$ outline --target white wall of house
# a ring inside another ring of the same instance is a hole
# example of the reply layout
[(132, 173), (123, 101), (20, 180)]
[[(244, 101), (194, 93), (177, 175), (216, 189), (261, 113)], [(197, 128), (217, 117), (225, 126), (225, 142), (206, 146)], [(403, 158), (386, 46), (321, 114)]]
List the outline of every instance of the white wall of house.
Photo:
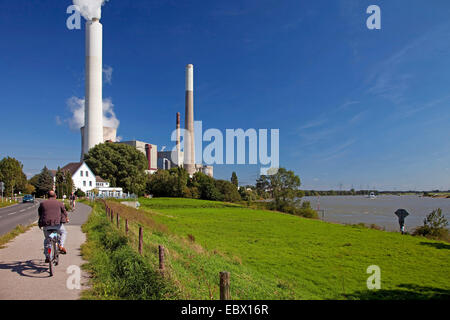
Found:
[(97, 188), (106, 188), (110, 187), (110, 183), (108, 182), (101, 182), (97, 181), (96, 184)]
[(97, 187), (96, 184), (96, 178), (94, 174), (88, 166), (84, 163), (80, 166), (80, 167), (74, 174), (72, 177), (74, 184), (76, 189), (80, 189), (84, 192), (86, 192), (93, 189)]

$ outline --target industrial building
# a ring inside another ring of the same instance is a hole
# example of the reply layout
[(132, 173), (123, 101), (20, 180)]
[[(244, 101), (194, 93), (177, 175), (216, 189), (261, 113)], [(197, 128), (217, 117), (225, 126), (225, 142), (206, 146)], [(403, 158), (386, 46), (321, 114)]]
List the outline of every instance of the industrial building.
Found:
[(95, 16), (86, 22), (86, 72), (85, 95), (85, 125), (81, 129), (81, 154), (80, 163), (83, 163), (84, 156), (92, 148), (98, 144), (106, 142), (121, 143), (129, 145), (142, 152), (147, 157), (147, 173), (152, 174), (159, 169), (169, 169), (178, 166), (183, 166), (191, 177), (196, 172), (202, 172), (211, 176), (213, 175), (213, 167), (195, 163), (194, 111), (194, 68), (192, 64), (187, 64), (185, 72), (186, 76), (185, 99), (185, 123), (184, 146), (183, 151), (181, 151), (180, 137), (180, 113), (177, 113), (176, 124), (177, 135), (175, 151), (164, 151), (158, 152), (157, 145), (137, 140), (117, 142), (116, 134), (117, 136), (116, 128), (104, 127), (103, 122), (102, 70), (103, 64), (102, 50), (103, 44), (103, 27), (100, 22), (101, 14), (101, 9), (99, 8)]
[(126, 141), (120, 142), (118, 143), (130, 145), (140, 151), (146, 156), (147, 160), (147, 168), (146, 172), (150, 174), (152, 174), (157, 171), (157, 157), (158, 159), (157, 145), (135, 140), (131, 140), (133, 141)]

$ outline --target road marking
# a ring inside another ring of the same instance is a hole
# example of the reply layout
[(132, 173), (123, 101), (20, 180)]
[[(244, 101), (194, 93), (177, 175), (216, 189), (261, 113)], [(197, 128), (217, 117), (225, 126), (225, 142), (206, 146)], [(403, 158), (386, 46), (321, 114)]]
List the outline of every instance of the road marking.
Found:
[(27, 210), (25, 209), (23, 209), (18, 212), (23, 212)]
[(7, 215), (10, 216), (16, 214), (18, 212), (13, 212), (9, 214)]

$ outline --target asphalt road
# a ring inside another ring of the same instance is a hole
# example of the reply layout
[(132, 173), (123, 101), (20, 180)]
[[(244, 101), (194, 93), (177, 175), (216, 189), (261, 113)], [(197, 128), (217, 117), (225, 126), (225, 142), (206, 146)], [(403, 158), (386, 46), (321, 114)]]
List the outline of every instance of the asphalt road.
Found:
[(5, 234), (13, 229), (20, 224), (26, 226), (38, 221), (38, 214), (39, 200), (36, 200), (35, 203), (21, 203), (3, 208), (0, 209), (0, 236)]

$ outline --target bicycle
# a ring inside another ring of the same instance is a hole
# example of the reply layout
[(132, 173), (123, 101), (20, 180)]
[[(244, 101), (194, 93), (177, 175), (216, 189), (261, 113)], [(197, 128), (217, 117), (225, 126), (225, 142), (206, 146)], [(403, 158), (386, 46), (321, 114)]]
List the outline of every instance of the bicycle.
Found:
[(50, 276), (53, 276), (54, 266), (57, 266), (59, 263), (59, 248), (60, 236), (57, 229), (50, 229), (49, 231), (51, 232), (49, 236), (50, 242), (50, 246), (46, 249), (48, 250), (49, 264), (49, 270)]

